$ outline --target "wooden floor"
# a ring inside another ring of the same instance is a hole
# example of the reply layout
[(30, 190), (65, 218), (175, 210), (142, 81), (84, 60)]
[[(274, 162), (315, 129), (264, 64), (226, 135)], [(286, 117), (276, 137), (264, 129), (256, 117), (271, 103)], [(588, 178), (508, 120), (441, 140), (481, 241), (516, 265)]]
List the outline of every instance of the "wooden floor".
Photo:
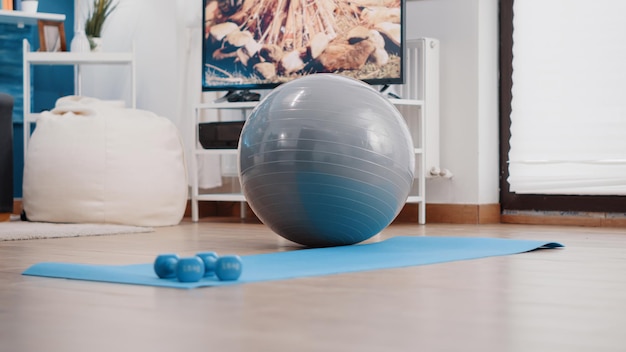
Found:
[(43, 261), (113, 264), (148, 263), (159, 253), (168, 252), (191, 255), (200, 250), (214, 250), (222, 254), (247, 254), (289, 250), (293, 246), (260, 224), (214, 219), (195, 224), (186, 220), (179, 226), (158, 229), (152, 233), (42, 240), (0, 242), (0, 351), (360, 351), (530, 351), (573, 352), (626, 351), (626, 236), (624, 229), (527, 225), (433, 225), (393, 224), (372, 241), (399, 235), (424, 236), (474, 236), (558, 241), (566, 245), (566, 249), (544, 250), (516, 255), (415, 267), (222, 287), (184, 290), (30, 277), (19, 274), (30, 265)]

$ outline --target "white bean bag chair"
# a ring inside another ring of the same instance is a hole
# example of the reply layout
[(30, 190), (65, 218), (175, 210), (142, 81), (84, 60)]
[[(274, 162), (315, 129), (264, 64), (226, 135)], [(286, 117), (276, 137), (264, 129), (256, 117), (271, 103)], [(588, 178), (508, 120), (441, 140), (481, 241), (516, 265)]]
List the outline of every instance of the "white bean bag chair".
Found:
[(177, 129), (171, 121), (147, 111), (125, 108), (119, 104), (83, 97), (72, 96), (59, 99), (53, 110), (42, 113), (31, 138), (25, 159), (23, 186), (23, 206), (26, 217), (32, 221), (75, 223), (103, 223), (142, 226), (166, 226), (178, 224), (184, 215), (187, 202), (188, 183), (183, 144)]

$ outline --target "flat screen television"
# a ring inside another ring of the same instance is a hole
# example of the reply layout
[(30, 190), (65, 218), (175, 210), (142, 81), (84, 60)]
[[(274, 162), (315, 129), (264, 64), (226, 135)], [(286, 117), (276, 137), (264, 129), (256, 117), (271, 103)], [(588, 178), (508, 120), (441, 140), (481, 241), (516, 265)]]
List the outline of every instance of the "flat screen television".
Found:
[(349, 76), (373, 85), (404, 84), (404, 50), (405, 0), (203, 0), (203, 40), (202, 91), (228, 91), (258, 89), (271, 89), (281, 84), (305, 75), (320, 73), (334, 73)]

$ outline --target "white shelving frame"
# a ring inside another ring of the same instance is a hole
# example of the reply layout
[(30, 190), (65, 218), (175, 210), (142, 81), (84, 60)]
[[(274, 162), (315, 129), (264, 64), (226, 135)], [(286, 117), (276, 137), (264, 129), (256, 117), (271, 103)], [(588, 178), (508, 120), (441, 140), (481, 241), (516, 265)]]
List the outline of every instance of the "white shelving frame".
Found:
[[(389, 99), (396, 106), (402, 106), (410, 109), (404, 109), (404, 116), (410, 126), (419, 126), (410, 130), (414, 144), (414, 152), (416, 160), (415, 181), (417, 188), (412, 191), (406, 202), (418, 204), (418, 224), (425, 224), (425, 173), (423, 140), (425, 140), (424, 129), (424, 100)], [(192, 155), (190, 163), (191, 173), (191, 209), (192, 221), (197, 222), (199, 218), (198, 201), (221, 201), (242, 202), (242, 209), (246, 199), (242, 193), (199, 193), (198, 178), (198, 157), (205, 155), (216, 155), (220, 156), (237, 155), (237, 149), (204, 149), (197, 147), (192, 150)], [(194, 107), (194, 123), (191, 124), (195, 138), (194, 145), (199, 146), (199, 139), (198, 128), (200, 121), (200, 115), (203, 110), (240, 110), (244, 119), (248, 116), (247, 112), (253, 109), (259, 103), (255, 102), (238, 102), (234, 103), (222, 102), (220, 103), (211, 103), (199, 104)]]
[(71, 52), (41, 52), (31, 51), (30, 44), (27, 39), (23, 39), (23, 85), (24, 123), (23, 127), (24, 135), (24, 156), (26, 154), (31, 133), (31, 123), (36, 122), (40, 114), (32, 112), (31, 101), (31, 67), (34, 65), (62, 65), (74, 67), (74, 95), (82, 95), (82, 83), (81, 68), (85, 65), (126, 65), (130, 67), (130, 101), (132, 108), (136, 108), (136, 85), (134, 52), (100, 52), (96, 53), (90, 52), (81, 53)]
[(201, 114), (203, 110), (237, 110), (241, 111), (242, 119), (246, 118), (248, 114), (259, 102), (222, 102), (220, 103), (209, 103), (199, 104), (194, 107), (194, 119), (191, 125), (195, 148), (191, 152), (190, 168), (191, 188), (191, 213), (192, 221), (196, 222), (199, 220), (198, 201), (220, 201), (241, 202), (241, 216), (244, 217), (245, 203), (246, 199), (242, 193), (219, 193), (199, 194), (198, 161), (198, 157), (205, 155), (232, 156), (237, 154), (237, 149), (203, 149), (200, 147), (198, 130)]

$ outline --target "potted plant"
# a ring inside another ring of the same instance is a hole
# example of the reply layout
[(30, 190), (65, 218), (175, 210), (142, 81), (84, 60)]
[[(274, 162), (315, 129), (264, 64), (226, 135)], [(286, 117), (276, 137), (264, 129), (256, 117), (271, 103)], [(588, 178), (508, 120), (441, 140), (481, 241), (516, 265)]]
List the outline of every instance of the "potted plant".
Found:
[(113, 4), (113, 0), (93, 0), (92, 7), (89, 12), (85, 24), (85, 33), (89, 39), (90, 45), (92, 51), (98, 51), (99, 49), (101, 39), (101, 33), (104, 23), (110, 14), (114, 11), (118, 4)]

